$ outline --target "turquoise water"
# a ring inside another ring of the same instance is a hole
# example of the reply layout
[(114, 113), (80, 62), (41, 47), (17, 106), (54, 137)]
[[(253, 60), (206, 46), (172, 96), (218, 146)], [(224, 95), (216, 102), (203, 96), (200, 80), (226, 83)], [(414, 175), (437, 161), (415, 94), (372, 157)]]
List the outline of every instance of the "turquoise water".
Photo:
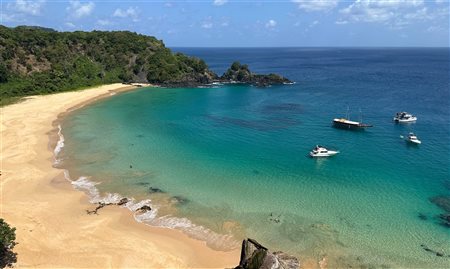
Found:
[[(276, 86), (264, 89), (247, 86), (223, 86), (211, 88), (179, 89), (146, 88), (118, 95), (92, 104), (69, 115), (61, 125), (66, 144), (59, 157), (74, 179), (84, 175), (94, 182), (101, 194), (116, 193), (141, 200), (150, 199), (156, 213), (139, 219), (150, 224), (182, 229), (191, 236), (207, 241), (211, 247), (222, 249), (237, 247), (242, 237), (251, 237), (272, 248), (286, 251), (306, 260), (328, 256), (330, 268), (357, 265), (427, 268), (449, 268), (450, 257), (438, 257), (422, 249), (421, 244), (450, 255), (450, 229), (438, 224), (436, 216), (443, 211), (429, 201), (432, 196), (449, 194), (450, 169), (449, 56), (447, 49), (386, 50), (376, 49), (359, 50), (351, 49), (260, 49), (250, 53), (244, 49), (179, 49), (190, 54), (201, 56), (219, 73), (235, 57), (255, 67), (258, 72), (278, 72), (296, 81), (295, 85)], [(365, 122), (373, 124), (373, 128), (360, 132), (331, 128), (331, 119), (345, 115), (348, 105), (351, 110), (351, 119), (358, 119), (361, 113)], [(315, 160), (307, 157), (309, 150), (318, 143), (340, 150), (340, 154), (332, 158)], [(416, 124), (394, 124), (391, 117), (402, 109), (418, 116)], [(407, 145), (399, 136), (415, 131), (424, 144), (418, 146)], [(426, 220), (418, 217), (425, 214)]]

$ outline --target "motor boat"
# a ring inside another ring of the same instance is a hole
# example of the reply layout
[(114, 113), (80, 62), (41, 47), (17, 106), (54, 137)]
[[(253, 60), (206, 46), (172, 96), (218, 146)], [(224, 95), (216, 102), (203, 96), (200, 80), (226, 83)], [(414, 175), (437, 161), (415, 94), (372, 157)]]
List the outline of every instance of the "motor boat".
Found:
[(406, 142), (407, 141), (411, 143), (417, 144), (421, 144), (421, 142), (415, 134), (411, 132), (411, 134), (410, 132), (406, 138)]
[(413, 122), (417, 121), (417, 117), (413, 116), (413, 115), (406, 112), (397, 112), (393, 120), (396, 122), (400, 123), (404, 123)]
[(339, 151), (329, 150), (322, 146), (318, 145), (309, 153), (311, 157), (329, 157), (335, 155), (339, 153)]

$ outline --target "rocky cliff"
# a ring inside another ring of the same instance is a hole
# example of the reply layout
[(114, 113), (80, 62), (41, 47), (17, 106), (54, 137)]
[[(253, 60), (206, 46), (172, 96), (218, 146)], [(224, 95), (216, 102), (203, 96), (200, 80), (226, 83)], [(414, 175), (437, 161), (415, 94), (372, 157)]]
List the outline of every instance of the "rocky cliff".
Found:
[(263, 87), (276, 84), (290, 84), (293, 82), (288, 79), (282, 76), (273, 73), (269, 74), (256, 74), (250, 71), (250, 70), (247, 64), (242, 65), (238, 62), (233, 62), (230, 68), (220, 77), (220, 81), (225, 82), (235, 82), (240, 83), (251, 84), (257, 86)]

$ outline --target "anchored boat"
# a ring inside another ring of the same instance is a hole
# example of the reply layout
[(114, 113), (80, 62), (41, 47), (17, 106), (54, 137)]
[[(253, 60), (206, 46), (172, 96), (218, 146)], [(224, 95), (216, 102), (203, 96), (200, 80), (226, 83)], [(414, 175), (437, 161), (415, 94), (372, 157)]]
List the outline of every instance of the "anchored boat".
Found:
[(406, 112), (398, 112), (393, 119), (395, 122), (400, 123), (404, 123), (415, 122), (417, 119), (417, 117), (413, 116), (413, 115)]
[(418, 138), (414, 133), (410, 132), (406, 138), (406, 141), (414, 144), (421, 144), (421, 142)]
[(353, 121), (349, 120), (349, 110), (347, 107), (347, 113), (345, 118), (335, 118), (333, 121), (333, 126), (338, 128), (349, 129), (363, 129), (369, 127), (373, 127), (373, 125), (362, 123), (362, 116), (361, 119), (358, 123), (358, 121)]
[(339, 151), (329, 150), (326, 148), (322, 146), (318, 145), (316, 145), (316, 147), (310, 152), (310, 156), (313, 157), (329, 157), (335, 155), (339, 153)]

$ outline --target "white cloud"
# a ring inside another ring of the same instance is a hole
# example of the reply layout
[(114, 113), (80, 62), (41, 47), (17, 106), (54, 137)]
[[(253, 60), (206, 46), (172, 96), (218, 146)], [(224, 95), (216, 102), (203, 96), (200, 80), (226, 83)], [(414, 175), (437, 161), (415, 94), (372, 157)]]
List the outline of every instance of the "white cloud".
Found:
[(335, 24), (342, 25), (348, 24), (348, 21), (344, 20), (339, 20), (335, 22)]
[(17, 0), (13, 3), (10, 3), (7, 5), (8, 9), (11, 9), (17, 12), (23, 13), (31, 15), (40, 15), (42, 6), (44, 5), (46, 1), (44, 0), (31, 1), (21, 0)]
[(203, 22), (201, 25), (202, 28), (207, 29), (211, 29), (213, 26), (212, 22)]
[(229, 1), (227, 0), (214, 0), (213, 3), (213, 5), (220, 6), (225, 4)]
[(100, 26), (105, 26), (112, 25), (112, 22), (108, 20), (99, 19), (98, 21), (97, 19), (97, 24), (102, 25)]
[(335, 8), (340, 0), (318, 0), (314, 1), (310, 0), (291, 0), (292, 2), (297, 4), (299, 9), (300, 9), (304, 10), (308, 12), (319, 11), (328, 11)]
[(310, 28), (315, 26), (320, 23), (319, 22), (319, 21), (316, 20), (312, 22), (309, 26)]
[(77, 26), (71, 22), (67, 22), (63, 24), (65, 25), (65, 26), (69, 28), (74, 28)]
[(442, 12), (436, 12), (440, 10), (431, 11), (424, 4), (425, 0), (381, 0), (377, 1), (373, 0), (356, 0), (351, 4), (344, 8), (340, 9), (341, 18), (340, 18), (334, 23), (339, 24), (344, 24), (341, 22), (355, 22), (380, 23), (388, 25), (393, 29), (401, 29), (415, 21), (422, 21), (433, 20), (439, 17)]
[(85, 2), (81, 3), (80, 1), (70, 1), (70, 5), (66, 9), (70, 14), (72, 17), (79, 18), (87, 16), (91, 14), (94, 9), (95, 5), (93, 2)]
[(277, 24), (278, 23), (274, 20), (272, 19), (268, 21), (265, 25), (266, 28), (274, 28)]
[(9, 15), (5, 13), (0, 13), (0, 23), (9, 22), (16, 22), (21, 21), (18, 17), (13, 14), (14, 15)]
[(116, 9), (114, 13), (113, 14), (114, 17), (127, 18), (127, 17), (133, 19), (133, 21), (138, 21), (139, 13), (139, 9), (135, 7), (129, 7), (129, 8), (125, 10), (119, 9), (121, 8)]
[(431, 33), (436, 32), (443, 32), (444, 30), (444, 28), (440, 26), (431, 26), (429, 27), (428, 27), (426, 31)]
[(200, 27), (205, 29), (209, 29), (213, 28), (214, 24), (214, 20), (213, 20), (212, 16), (209, 16), (205, 18), (200, 22)]

